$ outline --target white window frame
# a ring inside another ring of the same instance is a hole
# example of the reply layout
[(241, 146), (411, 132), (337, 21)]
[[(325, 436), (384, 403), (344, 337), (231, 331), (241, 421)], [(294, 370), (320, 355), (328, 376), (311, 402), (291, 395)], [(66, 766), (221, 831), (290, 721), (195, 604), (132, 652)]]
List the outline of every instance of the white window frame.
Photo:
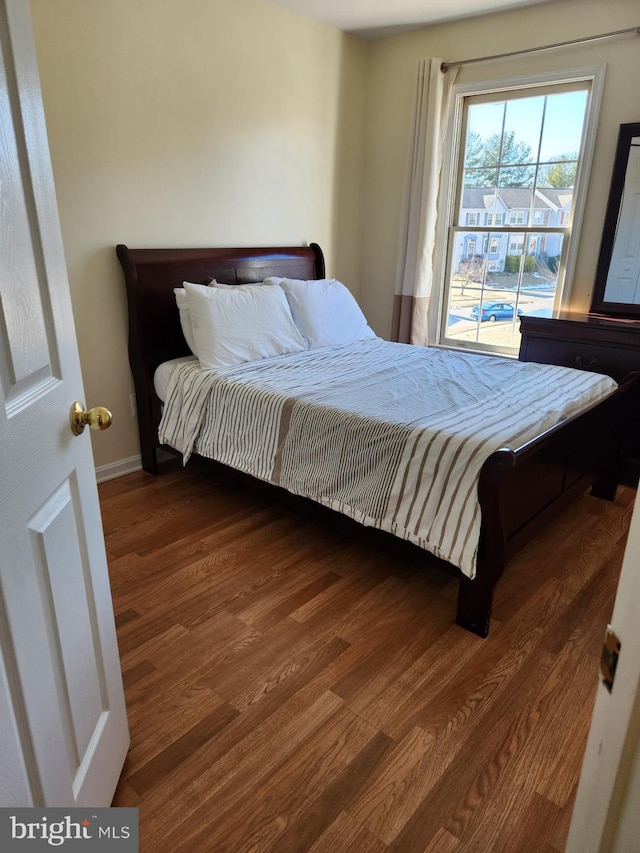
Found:
[(468, 212), (466, 216), (467, 220), (466, 225), (474, 227), (478, 225), (477, 220), (478, 216), (477, 212)]
[(452, 89), (445, 145), (445, 156), (441, 175), (440, 194), (434, 263), (434, 284), (432, 299), (438, 309), (430, 312), (428, 334), (433, 345), (457, 349), (474, 349), (478, 351), (517, 357), (510, 348), (489, 347), (468, 342), (470, 346), (463, 346), (463, 342), (452, 342), (444, 339), (443, 309), (448, 300), (447, 250), (449, 226), (453, 219), (456, 195), (464, 103), (466, 98), (476, 95), (497, 94), (518, 90), (535, 92), (538, 87), (585, 82), (590, 82), (590, 95), (587, 102), (581, 149), (583, 153), (575, 180), (569, 229), (570, 240), (564, 239), (554, 308), (568, 308), (586, 200), (588, 181), (591, 169), (606, 66), (603, 64), (520, 77), (455, 84)]

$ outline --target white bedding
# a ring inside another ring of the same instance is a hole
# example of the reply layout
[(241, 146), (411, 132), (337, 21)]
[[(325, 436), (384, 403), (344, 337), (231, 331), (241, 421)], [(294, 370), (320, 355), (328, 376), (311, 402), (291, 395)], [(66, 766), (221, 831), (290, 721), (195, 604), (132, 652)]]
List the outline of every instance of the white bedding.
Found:
[(503, 447), (517, 448), (560, 421), (604, 397), (616, 387), (613, 379), (586, 371), (386, 342), (376, 338), (349, 345), (281, 356), (217, 371), (202, 371), (196, 362), (176, 366), (171, 374), (158, 438), (182, 452), (186, 461), (194, 451), (323, 503), (365, 524), (376, 526), (415, 543), (460, 568), (468, 576), (474, 578), (480, 525), (477, 484), (481, 464), (494, 451)]

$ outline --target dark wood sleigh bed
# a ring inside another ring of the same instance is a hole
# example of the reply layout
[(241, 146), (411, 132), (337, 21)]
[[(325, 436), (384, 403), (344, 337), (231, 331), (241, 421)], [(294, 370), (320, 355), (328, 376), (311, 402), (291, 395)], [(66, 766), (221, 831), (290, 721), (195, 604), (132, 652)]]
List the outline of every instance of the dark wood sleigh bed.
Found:
[[(611, 395), (582, 413), (564, 421), (518, 448), (498, 450), (487, 458), (481, 470), (478, 489), (482, 520), (476, 577), (472, 580), (454, 567), (450, 567), (460, 578), (456, 618), (458, 625), (484, 638), (488, 634), (494, 589), (511, 556), (564, 506), (591, 486), (593, 495), (613, 500), (624, 454), (623, 439), (625, 413), (635, 395), (630, 392), (640, 381), (640, 374), (632, 374)], [(228, 284), (256, 283), (271, 275), (308, 280), (325, 277), (325, 266), (321, 249), (316, 243), (306, 247), (163, 249), (132, 249), (119, 244), (116, 251), (124, 272), (129, 310), (129, 357), (135, 386), (143, 470), (155, 475), (158, 470), (158, 430), (162, 404), (154, 390), (153, 373), (162, 362), (190, 354), (181, 329), (173, 288), (182, 286), (183, 280), (206, 284), (211, 277)]]

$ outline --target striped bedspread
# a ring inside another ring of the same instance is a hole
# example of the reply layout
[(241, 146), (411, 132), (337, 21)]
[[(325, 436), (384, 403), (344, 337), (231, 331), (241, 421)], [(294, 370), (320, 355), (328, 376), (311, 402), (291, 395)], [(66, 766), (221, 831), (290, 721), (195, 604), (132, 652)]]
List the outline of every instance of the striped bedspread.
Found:
[(408, 540), (457, 566), (468, 576), (474, 578), (481, 518), (477, 495), (478, 472), (489, 454), (504, 446), (515, 449), (562, 420), (607, 395), (616, 387), (613, 379), (589, 372), (370, 339), (352, 345), (281, 356), (215, 372), (200, 370), (197, 362), (178, 365), (171, 376), (159, 433), (160, 440), (183, 452), (185, 463), (193, 451), (313, 499), (370, 526), (375, 526)]

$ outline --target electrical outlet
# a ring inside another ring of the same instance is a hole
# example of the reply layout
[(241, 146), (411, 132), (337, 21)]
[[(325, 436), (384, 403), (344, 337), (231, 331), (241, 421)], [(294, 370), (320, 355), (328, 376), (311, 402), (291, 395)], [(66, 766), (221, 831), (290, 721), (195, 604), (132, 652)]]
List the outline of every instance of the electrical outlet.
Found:
[(137, 417), (136, 395), (133, 392), (130, 396), (130, 401), (131, 413), (132, 417)]

